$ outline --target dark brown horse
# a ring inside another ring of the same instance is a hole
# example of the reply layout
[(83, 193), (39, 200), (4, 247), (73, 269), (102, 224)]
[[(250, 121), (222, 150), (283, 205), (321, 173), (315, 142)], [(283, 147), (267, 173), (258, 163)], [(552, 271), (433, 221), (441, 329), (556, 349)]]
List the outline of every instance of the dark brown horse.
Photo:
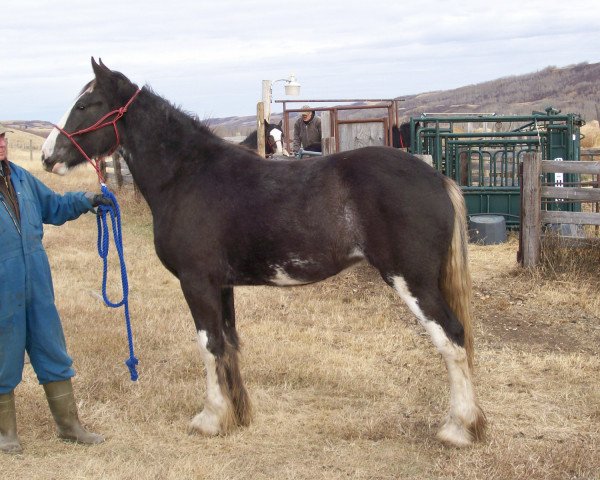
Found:
[[(398, 148), (411, 149), (411, 138), (412, 138), (410, 126), (410, 122), (403, 122), (400, 126), (394, 125), (392, 127), (392, 143), (393, 147)], [(420, 126), (420, 122), (416, 122), (415, 129), (418, 130)]]
[[(475, 399), (471, 378), (473, 346), (470, 307), (471, 286), (467, 260), (466, 219), (463, 198), (455, 183), (410, 154), (388, 147), (369, 147), (327, 156), (296, 160), (269, 161), (244, 148), (225, 142), (200, 123), (145, 87), (140, 90), (123, 75), (91, 60), (96, 78), (85, 87), (61, 126), (61, 132), (87, 131), (73, 136), (88, 156), (102, 156), (120, 142), (131, 173), (152, 211), (156, 252), (164, 265), (178, 278), (195, 322), (201, 355), (206, 368), (207, 391), (203, 410), (191, 421), (191, 429), (209, 435), (222, 434), (237, 426), (251, 423), (251, 405), (238, 365), (239, 342), (235, 324), (234, 285), (299, 285), (323, 280), (364, 259), (379, 271), (384, 281), (402, 297), (429, 335), (446, 363), (450, 382), (450, 409), (437, 435), (444, 442), (458, 446), (469, 445), (483, 434), (485, 419)], [(46, 170), (62, 173), (86, 160), (66, 135), (54, 131), (43, 148), (43, 162)], [(123, 118), (100, 130), (86, 128), (113, 111)]]
[[(272, 124), (265, 120), (265, 153), (267, 157), (275, 155), (283, 155), (283, 140), (284, 138), (282, 124), (282, 120), (277, 124)], [(252, 150), (257, 150), (258, 146), (258, 139), (257, 130), (252, 131), (240, 144)]]

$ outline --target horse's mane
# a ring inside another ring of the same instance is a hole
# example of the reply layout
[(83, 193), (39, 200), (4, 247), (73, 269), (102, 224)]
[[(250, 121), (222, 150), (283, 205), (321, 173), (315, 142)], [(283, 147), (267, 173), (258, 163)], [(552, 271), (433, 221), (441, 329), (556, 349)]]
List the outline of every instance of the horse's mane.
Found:
[(211, 128), (207, 120), (200, 120), (197, 114), (185, 110), (180, 106), (174, 104), (154, 91), (151, 86), (147, 84), (143, 86), (143, 90), (152, 95), (164, 108), (165, 114), (170, 118), (200, 130), (204, 133), (216, 136), (215, 132)]
[[(200, 120), (198, 116), (175, 105), (168, 100), (153, 91), (152, 87), (146, 84), (142, 90), (147, 93), (153, 101), (155, 112), (148, 112), (149, 115), (153, 115), (162, 116), (164, 120), (168, 123), (170, 129), (175, 129), (186, 132), (189, 136), (189, 142), (184, 148), (189, 151), (189, 149), (200, 148), (206, 151), (216, 149), (221, 150), (242, 149), (245, 153), (258, 158), (262, 158), (254, 151), (243, 146), (227, 142), (215, 133), (206, 120)], [(195, 159), (200, 158), (197, 154), (181, 158)], [(209, 156), (211, 159), (214, 155)]]

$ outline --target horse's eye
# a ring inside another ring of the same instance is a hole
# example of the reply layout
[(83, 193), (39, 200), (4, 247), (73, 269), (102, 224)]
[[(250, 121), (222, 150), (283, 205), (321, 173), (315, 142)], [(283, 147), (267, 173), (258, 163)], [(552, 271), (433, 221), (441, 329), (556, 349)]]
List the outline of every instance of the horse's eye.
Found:
[(83, 104), (79, 103), (77, 104), (76, 105), (76, 109), (79, 110), (85, 110), (86, 106)]

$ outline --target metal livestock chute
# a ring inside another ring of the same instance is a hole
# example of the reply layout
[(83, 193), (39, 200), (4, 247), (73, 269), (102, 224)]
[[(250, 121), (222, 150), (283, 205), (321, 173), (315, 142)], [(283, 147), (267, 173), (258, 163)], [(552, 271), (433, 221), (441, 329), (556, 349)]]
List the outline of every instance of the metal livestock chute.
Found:
[[(563, 114), (549, 107), (545, 112), (534, 112), (530, 115), (462, 114), (424, 114), (410, 119), (411, 142), (410, 153), (431, 155), (435, 168), (458, 182), (465, 196), (469, 215), (503, 215), (509, 228), (518, 227), (520, 215), (520, 197), (519, 166), (525, 153), (541, 153), (544, 159), (555, 160), (580, 160), (580, 128), (584, 123), (578, 114)], [(556, 184), (567, 184), (578, 180), (567, 176), (558, 179), (554, 174), (546, 178), (546, 182)], [(549, 207), (559, 209), (575, 208), (567, 204)]]

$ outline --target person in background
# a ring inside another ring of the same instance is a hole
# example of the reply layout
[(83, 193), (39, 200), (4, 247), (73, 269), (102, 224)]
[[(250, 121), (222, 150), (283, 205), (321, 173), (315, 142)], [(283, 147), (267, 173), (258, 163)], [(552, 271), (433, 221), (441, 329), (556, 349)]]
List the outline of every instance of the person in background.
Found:
[(112, 205), (112, 201), (92, 192), (69, 192), (61, 196), (51, 190), (26, 170), (8, 161), (6, 133), (11, 131), (0, 125), (0, 451), (8, 453), (20, 453), (22, 449), (17, 433), (14, 389), (21, 381), (26, 351), (39, 382), (43, 387), (61, 439), (84, 444), (97, 444), (105, 441), (102, 436), (85, 430), (79, 420), (71, 380), (75, 373), (72, 367), (72, 360), (67, 352), (61, 322), (54, 301), (54, 294), (48, 258), (42, 244), (43, 223), (60, 225), (102, 205)]
[(316, 116), (315, 111), (308, 105), (304, 105), (301, 115), (294, 124), (293, 151), (295, 155), (302, 147), (305, 150), (321, 152), (321, 140), (322, 136), (321, 129), (321, 122), (320, 118)]

